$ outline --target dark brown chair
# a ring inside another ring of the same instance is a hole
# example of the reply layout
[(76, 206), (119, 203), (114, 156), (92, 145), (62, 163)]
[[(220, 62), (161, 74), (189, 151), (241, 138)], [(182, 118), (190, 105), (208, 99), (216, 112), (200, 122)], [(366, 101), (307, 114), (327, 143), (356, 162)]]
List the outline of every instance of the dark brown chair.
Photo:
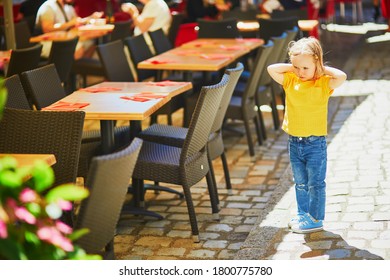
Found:
[(62, 112), (58, 111), (54, 112), (43, 111), (25, 110), (6, 108), (0, 123), (0, 153), (7, 153), (55, 154), (56, 162), (53, 166), (55, 177), (55, 184), (76, 183), (77, 172), (85, 113), (81, 111), (67, 112)]
[[(137, 73), (138, 81), (142, 81), (146, 79), (157, 79), (157, 71), (153, 70), (143, 70), (137, 68), (137, 64), (142, 61), (153, 57), (153, 54), (150, 49), (145, 40), (144, 36), (142, 34), (137, 36), (127, 38), (123, 41), (128, 48), (130, 54), (131, 60), (135, 68)], [(162, 107), (153, 114), (151, 119), (151, 123), (157, 122), (157, 115), (167, 115), (169, 125), (172, 124), (172, 114), (178, 110), (184, 107), (184, 95), (180, 95), (175, 97), (168, 103)]]
[(8, 67), (6, 77), (9, 77), (13, 75), (22, 73), (22, 72), (37, 68), (39, 64), (41, 54), (42, 46), (41, 44), (37, 44), (28, 48), (18, 49), (12, 50)]
[[(241, 96), (234, 94), (232, 97), (225, 116), (226, 120), (230, 119), (233, 120), (239, 120), (243, 121), (249, 149), (249, 153), (252, 158), (255, 154), (253, 142), (250, 127), (250, 121), (254, 123), (256, 130), (258, 144), (262, 145), (264, 137), (260, 127), (261, 121), (259, 118), (258, 110), (255, 99), (261, 74), (266, 64), (267, 59), (272, 50), (273, 45), (272, 41), (266, 45), (262, 45), (259, 49), (256, 56), (252, 72), (248, 80), (245, 85), (245, 88)], [(229, 129), (227, 122), (224, 128)]]
[(261, 27), (259, 30), (259, 37), (265, 41), (266, 43), (271, 37), (275, 37), (280, 36), (285, 32), (292, 29), (296, 26), (298, 27), (298, 17), (294, 16), (296, 17), (290, 17), (274, 19), (264, 19), (262, 18), (258, 19), (258, 21)]
[(95, 157), (92, 159), (88, 177), (85, 185), (90, 192), (89, 197), (81, 202), (79, 211), (75, 225), (75, 229), (88, 228), (90, 232), (77, 240), (76, 244), (80, 246), (90, 254), (101, 254), (104, 259), (115, 259), (114, 245), (113, 241), (116, 231), (116, 227), (126, 195), (129, 182), (142, 145), (142, 140), (135, 138), (128, 147), (120, 151), (111, 154)]
[(122, 21), (114, 22), (114, 28), (110, 34), (109, 35), (109, 41), (112, 42), (118, 40), (122, 40), (127, 37), (132, 36), (133, 31), (132, 28), (132, 20), (127, 20), (129, 21)]
[(104, 44), (97, 45), (97, 51), (102, 65), (103, 65), (105, 76), (109, 81), (116, 82), (134, 82), (135, 80), (126, 56), (124, 49), (124, 45), (121, 39)]
[[(225, 153), (225, 149), (222, 136), (222, 126), (226, 111), (238, 80), (243, 70), (243, 65), (239, 62), (236, 67), (228, 69), (224, 72), (229, 76), (229, 81), (222, 99), (221, 105), (218, 110), (217, 115), (213, 124), (207, 145), (210, 169), (213, 180), (213, 185), (217, 186), (213, 169), (212, 163), (211, 161), (220, 157), (222, 161), (225, 176), (226, 188), (230, 190), (232, 189), (229, 171)], [(184, 127), (179, 127), (167, 125), (154, 124), (141, 132), (138, 136), (146, 141), (169, 145), (177, 147), (182, 147), (188, 132), (188, 129)], [(189, 103), (195, 107), (197, 101), (198, 95), (189, 97), (192, 103)]]
[(7, 98), (6, 106), (4, 106), (8, 108), (21, 109), (28, 110), (32, 109), (32, 107), (29, 102), (19, 77), (19, 75), (14, 75), (5, 79), (4, 80), (4, 85), (6, 88), (8, 93)]
[(169, 50), (173, 48), (173, 46), (167, 36), (164, 32), (163, 29), (156, 29), (158, 30), (148, 32), (154, 47), (156, 54), (160, 54)]
[(198, 32), (198, 38), (237, 38), (240, 36), (239, 31), (237, 27), (237, 19), (233, 18), (218, 20), (197, 19), (199, 29)]
[(150, 58), (154, 56), (147, 43), (143, 35), (132, 36), (134, 37), (128, 37), (124, 39), (125, 46), (128, 48), (131, 60), (136, 70), (137, 76), (137, 81), (142, 81), (146, 79), (156, 79), (157, 70), (143, 70), (137, 68), (137, 64), (142, 61)]
[(79, 39), (80, 38), (76, 37), (71, 39), (62, 41), (53, 41), (48, 59), (45, 64), (54, 64), (61, 82), (64, 84), (64, 88), (66, 89), (67, 93), (71, 92), (69, 85), (70, 74), (73, 66), (75, 49)]
[(199, 232), (190, 188), (206, 176), (212, 209), (212, 213), (218, 216), (217, 194), (213, 185), (208, 162), (207, 151), (207, 144), (211, 129), (228, 82), (229, 77), (225, 74), (220, 83), (202, 88), (185, 140), (181, 148), (150, 142), (144, 141), (133, 175), (133, 187), (140, 189), (139, 181), (146, 180), (181, 185), (183, 189), (190, 220), (193, 238), (195, 242), (199, 242)]

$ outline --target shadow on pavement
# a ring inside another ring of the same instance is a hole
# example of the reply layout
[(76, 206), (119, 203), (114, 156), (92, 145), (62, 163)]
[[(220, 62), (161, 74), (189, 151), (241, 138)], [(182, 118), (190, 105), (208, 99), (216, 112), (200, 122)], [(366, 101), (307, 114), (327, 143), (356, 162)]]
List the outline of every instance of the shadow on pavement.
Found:
[[(304, 238), (305, 242), (305, 246), (309, 247), (311, 250), (300, 255), (301, 259), (314, 258), (319, 258), (324, 259), (321, 257), (326, 256), (326, 259), (333, 260), (347, 259), (360, 260), (383, 260), (383, 258), (366, 250), (360, 249), (349, 244), (338, 234), (328, 231), (323, 231), (315, 233), (306, 234)], [(324, 247), (329, 248), (331, 249), (324, 249)]]

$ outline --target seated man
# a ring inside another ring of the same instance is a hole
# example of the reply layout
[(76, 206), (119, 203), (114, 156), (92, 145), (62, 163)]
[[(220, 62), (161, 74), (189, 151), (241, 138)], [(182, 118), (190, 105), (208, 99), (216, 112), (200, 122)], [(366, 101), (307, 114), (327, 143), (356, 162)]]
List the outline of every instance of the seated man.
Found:
[[(131, 3), (123, 3), (121, 7), (124, 12), (128, 12), (132, 17), (133, 22), (135, 26), (134, 31), (134, 35), (145, 34), (149, 31), (154, 31), (158, 29), (163, 28), (164, 32), (167, 33), (171, 22), (171, 16), (170, 11), (168, 6), (164, 0), (139, 0), (144, 6), (141, 14), (139, 14), (137, 7)], [(149, 45), (152, 45), (149, 37), (145, 37)]]
[[(92, 18), (99, 18), (104, 14), (101, 12), (94, 12), (91, 16), (84, 18), (79, 18), (74, 9), (70, 4), (73, 0), (48, 0), (42, 4), (38, 10), (36, 20), (36, 26), (41, 29), (43, 33), (58, 31), (67, 31), (78, 25), (87, 23)], [(84, 41), (78, 43), (75, 53), (75, 60), (83, 56), (91, 56), (94, 50), (94, 45), (93, 41)], [(48, 57), (50, 52), (51, 42), (42, 42), (43, 46), (42, 53), (42, 57)]]

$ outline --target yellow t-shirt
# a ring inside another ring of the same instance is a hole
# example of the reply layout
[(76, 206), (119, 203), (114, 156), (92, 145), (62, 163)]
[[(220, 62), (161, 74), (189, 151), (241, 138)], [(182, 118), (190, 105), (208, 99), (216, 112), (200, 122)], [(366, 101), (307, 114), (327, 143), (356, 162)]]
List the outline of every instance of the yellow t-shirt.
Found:
[(316, 80), (312, 81), (302, 81), (292, 72), (284, 73), (284, 80), (283, 85), (286, 95), (286, 105), (284, 118), (282, 128), (289, 135), (301, 137), (316, 136), (323, 136), (327, 135), (327, 122), (328, 100), (333, 91), (329, 86), (329, 81), (331, 77), (326, 75), (322, 76)]

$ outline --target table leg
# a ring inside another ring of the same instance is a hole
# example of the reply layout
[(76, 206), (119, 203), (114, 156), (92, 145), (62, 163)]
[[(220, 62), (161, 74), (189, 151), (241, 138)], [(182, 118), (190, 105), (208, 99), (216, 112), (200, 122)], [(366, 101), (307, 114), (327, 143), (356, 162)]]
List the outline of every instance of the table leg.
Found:
[(114, 121), (112, 120), (101, 120), (100, 123), (101, 130), (101, 134), (102, 148), (103, 154), (108, 154), (112, 152), (115, 146), (114, 131)]

